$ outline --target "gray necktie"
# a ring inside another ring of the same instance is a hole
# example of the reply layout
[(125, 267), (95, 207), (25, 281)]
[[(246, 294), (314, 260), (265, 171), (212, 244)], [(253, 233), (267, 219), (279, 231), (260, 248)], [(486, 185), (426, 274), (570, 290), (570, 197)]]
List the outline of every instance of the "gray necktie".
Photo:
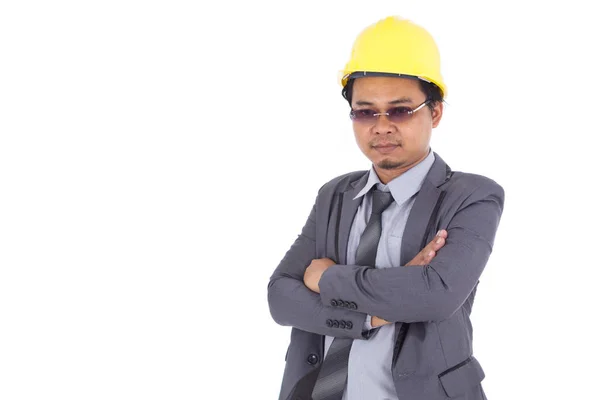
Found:
[[(353, 340), (352, 338), (347, 338), (335, 337), (322, 364), (312, 394), (312, 400), (339, 400), (342, 398), (347, 379), (348, 359)], [(385, 209), (391, 205), (393, 198), (391, 193), (374, 190), (372, 193), (372, 211), (367, 225), (361, 237), (357, 248), (355, 265), (375, 267), (376, 256), (382, 228), (382, 214)]]

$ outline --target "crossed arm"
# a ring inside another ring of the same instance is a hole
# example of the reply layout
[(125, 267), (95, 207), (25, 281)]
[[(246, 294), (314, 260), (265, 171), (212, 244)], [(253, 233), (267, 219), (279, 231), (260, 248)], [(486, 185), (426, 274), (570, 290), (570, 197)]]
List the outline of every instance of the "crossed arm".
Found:
[[(377, 269), (371, 266), (339, 265), (328, 259), (315, 259), (315, 206), (312, 211), (302, 231), (273, 274), (269, 283), (268, 295), (271, 314), (277, 323), (320, 334), (363, 339), (363, 324), (368, 314), (374, 316), (371, 324), (375, 327), (388, 322), (412, 322), (445, 320), (460, 308), (475, 286), (491, 253), (493, 242), (502, 212), (504, 195), (500, 185), (482, 191), (476, 190), (450, 220), (446, 230), (425, 247), (406, 267)], [(328, 319), (351, 321), (351, 330), (328, 327), (324, 322)], [(331, 300), (343, 299), (355, 304), (354, 309), (331, 307)], [(443, 241), (435, 243), (439, 237)]]
[[(325, 335), (355, 338), (353, 339), (362, 339), (362, 327), (366, 317), (365, 313), (347, 309), (330, 307), (330, 303), (324, 304), (319, 294), (312, 291), (304, 284), (304, 274), (307, 267), (316, 257), (316, 235), (315, 222), (316, 206), (313, 206), (311, 213), (301, 233), (287, 252), (271, 277), (268, 287), (268, 299), (271, 315), (278, 324), (286, 326), (292, 326), (305, 331)], [(345, 322), (346, 328), (342, 329), (326, 325), (327, 319), (333, 319)]]
[[(319, 283), (324, 272), (330, 267), (337, 264), (329, 258), (314, 259), (304, 273), (304, 282), (307, 288), (316, 293), (320, 293)], [(447, 235), (447, 230), (440, 230), (434, 239), (417, 254), (405, 267), (412, 266), (423, 266), (432, 261), (438, 251), (444, 246)], [(375, 316), (370, 316), (370, 325), (374, 328), (390, 323), (382, 318)]]

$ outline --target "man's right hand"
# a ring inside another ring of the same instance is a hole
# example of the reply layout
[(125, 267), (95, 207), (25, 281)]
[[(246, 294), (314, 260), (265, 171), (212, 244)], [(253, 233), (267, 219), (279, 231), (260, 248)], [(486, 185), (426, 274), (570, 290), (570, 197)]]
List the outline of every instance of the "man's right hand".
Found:
[(420, 266), (429, 264), (433, 259), (438, 251), (445, 245), (445, 241), (448, 234), (446, 230), (440, 230), (436, 235), (433, 240), (420, 251), (411, 261), (406, 264), (406, 266), (411, 266), (418, 265)]
[[(445, 240), (448, 234), (446, 230), (440, 230), (436, 235), (433, 240), (420, 251), (406, 266), (410, 266), (419, 265), (419, 266), (426, 265), (432, 261), (436, 254), (445, 244)], [(371, 316), (371, 326), (374, 328), (382, 326), (391, 323), (377, 316)]]

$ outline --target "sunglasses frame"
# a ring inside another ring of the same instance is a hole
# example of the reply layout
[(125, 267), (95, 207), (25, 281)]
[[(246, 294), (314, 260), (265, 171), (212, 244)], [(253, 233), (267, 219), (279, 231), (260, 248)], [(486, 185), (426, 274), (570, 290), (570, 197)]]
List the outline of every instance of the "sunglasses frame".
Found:
[[(387, 110), (387, 112), (375, 113), (370, 116), (366, 117), (363, 119), (357, 118), (354, 113), (361, 110), (356, 110), (352, 109), (350, 112), (350, 117), (353, 121), (361, 123), (373, 123), (377, 120), (379, 116), (386, 115), (389, 119), (390, 115), (389, 111), (396, 108), (401, 108), (399, 107), (394, 107)], [(429, 99), (413, 109), (409, 109), (406, 113), (406, 121), (415, 113), (432, 101)]]

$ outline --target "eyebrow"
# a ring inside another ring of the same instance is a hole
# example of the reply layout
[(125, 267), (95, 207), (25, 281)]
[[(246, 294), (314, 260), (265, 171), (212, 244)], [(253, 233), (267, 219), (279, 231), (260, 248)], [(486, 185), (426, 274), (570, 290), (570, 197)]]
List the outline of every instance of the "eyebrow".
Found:
[[(407, 97), (402, 97), (402, 98), (391, 101), (387, 103), (391, 105), (401, 104), (412, 103), (411, 99)], [(357, 107), (358, 106), (372, 106), (375, 104), (370, 102), (362, 100), (360, 100), (356, 102)]]

